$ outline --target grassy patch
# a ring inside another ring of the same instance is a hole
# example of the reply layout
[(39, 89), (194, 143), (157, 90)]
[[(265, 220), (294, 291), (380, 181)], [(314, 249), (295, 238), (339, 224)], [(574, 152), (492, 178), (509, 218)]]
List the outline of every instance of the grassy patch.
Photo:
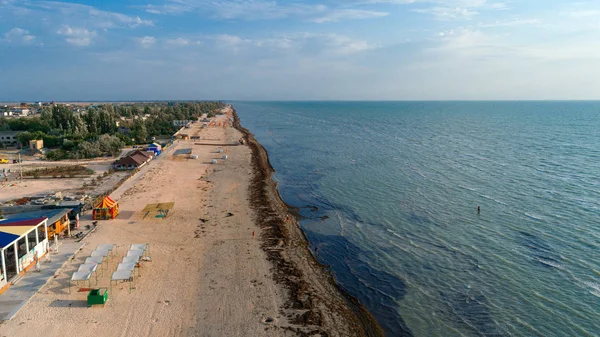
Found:
[(90, 169), (80, 165), (71, 165), (67, 166), (60, 166), (45, 168), (37, 169), (24, 172), (23, 173), (24, 176), (38, 177), (42, 177), (51, 176), (57, 178), (65, 178), (77, 176), (87, 176), (91, 175), (95, 172)]

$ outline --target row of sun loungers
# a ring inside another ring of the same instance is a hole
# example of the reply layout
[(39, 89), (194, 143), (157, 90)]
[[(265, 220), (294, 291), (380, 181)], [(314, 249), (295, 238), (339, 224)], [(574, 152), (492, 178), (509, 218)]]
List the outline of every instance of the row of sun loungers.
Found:
[[(103, 269), (104, 261), (108, 267), (108, 261), (116, 256), (117, 246), (113, 244), (103, 244), (97, 246), (95, 250), (91, 252), (90, 256), (86, 258), (85, 262), (81, 264), (78, 270), (74, 272), (69, 282), (69, 291), (70, 293), (71, 282), (88, 281), (88, 286), (91, 286), (91, 277), (93, 273), (96, 278), (96, 285), (98, 282), (98, 277), (97, 273), (99, 267)], [(136, 268), (138, 269), (138, 276), (140, 275), (139, 268), (139, 262), (142, 257), (149, 254), (149, 249), (148, 244), (132, 244), (126, 254), (118, 265), (116, 271), (112, 273), (110, 285), (112, 289), (112, 281), (119, 282), (117, 281), (133, 280), (134, 273)], [(130, 290), (131, 292), (131, 283)]]
[[(139, 266), (139, 262), (143, 255), (148, 254), (148, 244), (133, 244), (127, 252), (125, 257), (123, 257), (122, 262), (118, 264), (117, 269), (111, 276), (111, 288), (114, 280), (116, 284), (119, 281), (126, 281), (128, 280), (133, 281), (134, 276), (136, 267), (138, 270), (138, 276), (140, 275)], [(130, 293), (132, 288), (132, 283), (130, 283)]]

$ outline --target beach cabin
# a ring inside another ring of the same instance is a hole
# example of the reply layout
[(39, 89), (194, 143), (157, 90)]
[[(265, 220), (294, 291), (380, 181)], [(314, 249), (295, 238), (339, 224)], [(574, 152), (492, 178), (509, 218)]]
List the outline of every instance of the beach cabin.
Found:
[(153, 144), (149, 144), (146, 148), (146, 151), (153, 152), (155, 156), (159, 156), (162, 151), (162, 147), (161, 145), (156, 143), (151, 143)]
[(47, 218), (36, 218), (32, 219), (14, 218), (15, 219), (0, 220), (0, 254), (1, 266), (0, 275), (0, 294), (7, 289), (11, 281), (35, 265), (36, 261), (48, 252), (47, 223)]
[(48, 238), (49, 240), (53, 240), (55, 235), (59, 235), (64, 232), (69, 232), (70, 220), (69, 215), (72, 209), (65, 208), (60, 209), (43, 209), (38, 211), (34, 211), (12, 214), (4, 216), (9, 220), (11, 219), (36, 218), (47, 218)]
[(92, 215), (93, 220), (108, 220), (113, 219), (117, 216), (119, 212), (118, 203), (107, 196), (95, 207), (94, 207)]
[(122, 158), (116, 161), (112, 165), (113, 170), (131, 170), (135, 169), (140, 168), (146, 164), (151, 159), (149, 155), (142, 154), (141, 151), (135, 151), (141, 153), (135, 153)]

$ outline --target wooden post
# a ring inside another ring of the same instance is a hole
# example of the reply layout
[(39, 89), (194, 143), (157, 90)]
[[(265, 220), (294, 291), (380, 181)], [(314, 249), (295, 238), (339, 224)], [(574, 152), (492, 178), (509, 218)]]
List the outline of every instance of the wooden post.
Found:
[(1, 249), (0, 251), (2, 267), (3, 275), (5, 282), (8, 282), (6, 270), (6, 263), (4, 255), (4, 249)]

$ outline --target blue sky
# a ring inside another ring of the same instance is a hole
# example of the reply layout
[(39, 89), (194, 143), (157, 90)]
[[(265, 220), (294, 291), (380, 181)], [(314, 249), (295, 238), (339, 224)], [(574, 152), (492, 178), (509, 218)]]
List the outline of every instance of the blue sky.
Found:
[(118, 0), (56, 1), (0, 0), (0, 70), (3, 80), (0, 84), (0, 100), (105, 100), (178, 99), (296, 100), (515, 99), (598, 99), (600, 84), (600, 1), (532, 0), (527, 1), (495, 0), (308, 0), (301, 1), (243, 0)]

